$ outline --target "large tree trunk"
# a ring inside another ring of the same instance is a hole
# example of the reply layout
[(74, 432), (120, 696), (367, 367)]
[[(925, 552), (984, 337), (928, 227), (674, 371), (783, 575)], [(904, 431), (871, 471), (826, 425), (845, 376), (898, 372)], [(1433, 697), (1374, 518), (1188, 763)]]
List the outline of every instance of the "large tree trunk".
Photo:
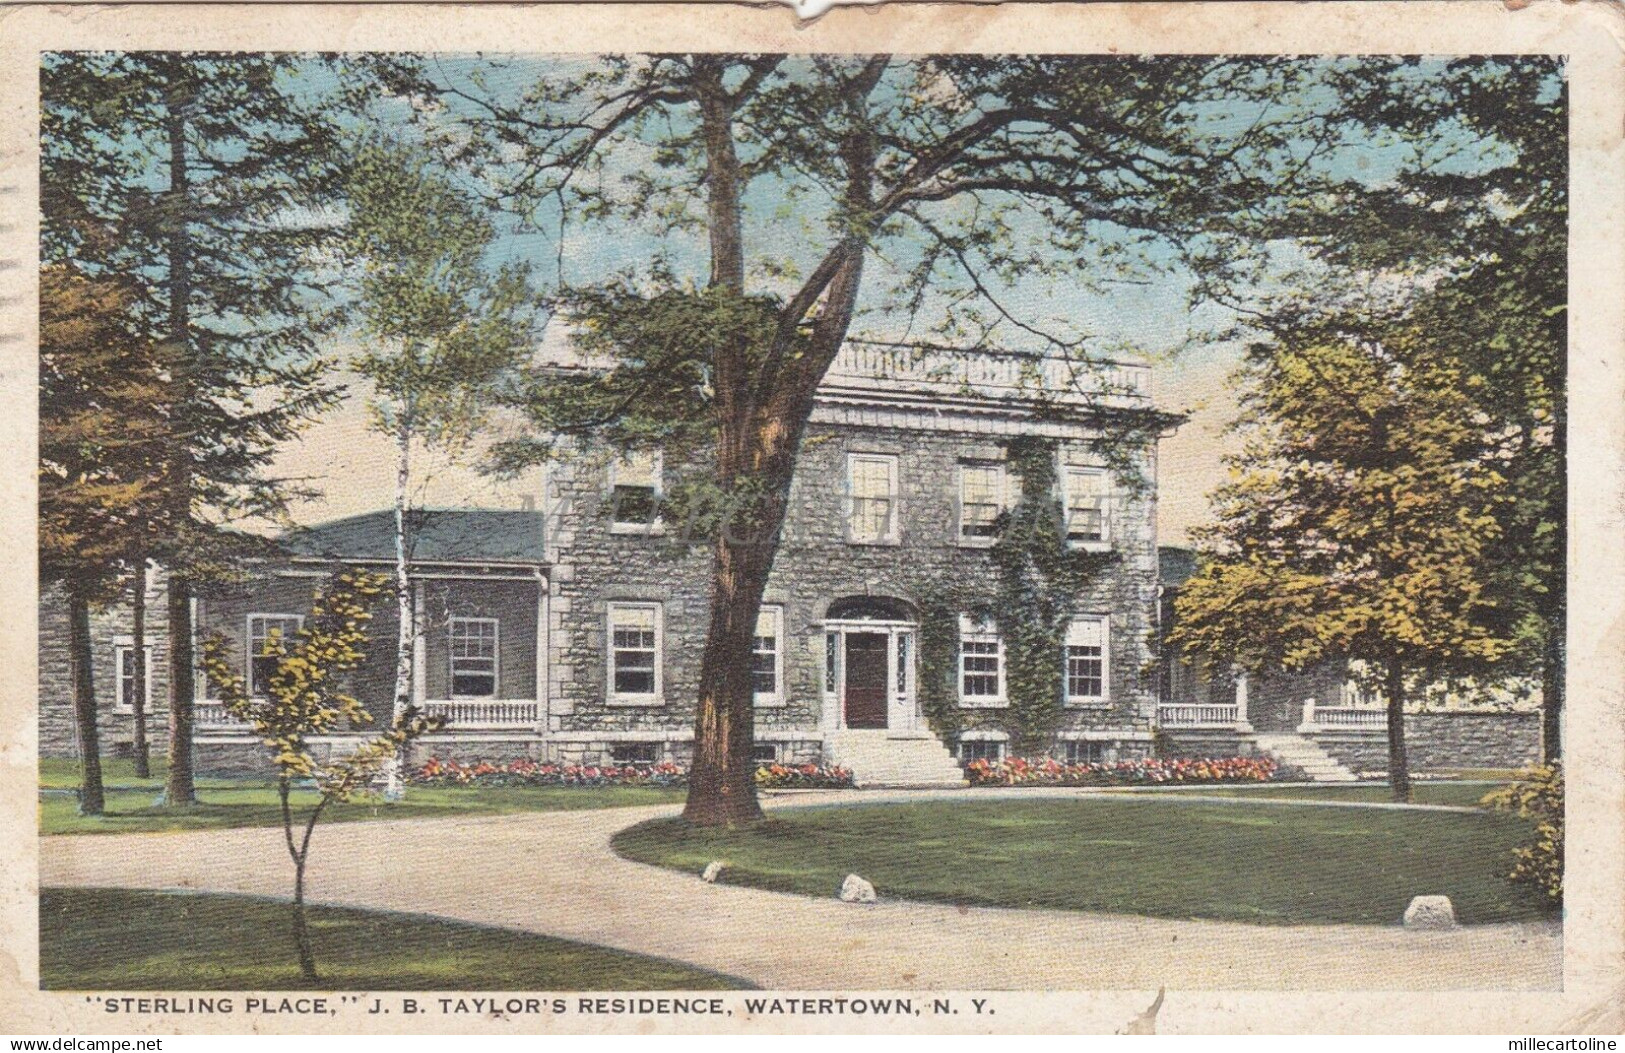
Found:
[[(871, 204), (873, 143), (861, 128), (850, 134), (840, 151), (849, 176), (845, 199), (854, 227), (814, 270), (801, 289), (780, 311), (776, 342), (765, 368), (754, 363), (747, 333), (721, 334), (713, 361), (717, 431), (717, 480), (730, 505), (714, 543), (710, 623), (701, 663), (694, 756), (684, 817), (695, 824), (726, 825), (760, 819), (752, 760), (754, 705), (750, 674), (753, 639), (762, 595), (779, 545), (792, 473), (816, 388), (846, 336), (861, 280), (864, 243), (861, 231)], [(707, 211), (711, 269), (709, 288), (744, 296), (745, 252), (741, 205), (741, 173), (731, 120), (737, 100), (724, 86), (720, 65), (702, 56), (696, 61), (694, 81), (706, 154)], [(868, 76), (851, 85), (853, 107), (875, 86), (885, 62), (871, 60)], [(812, 329), (811, 350), (789, 353), (809, 321)]]
[(1543, 708), (1542, 713), (1542, 759), (1547, 766), (1561, 764), (1563, 757), (1563, 715), (1566, 685), (1566, 618), (1560, 612), (1549, 619), (1542, 671)]
[(137, 558), (132, 601), (132, 654), (134, 669), (131, 685), (132, 731), (132, 751), (135, 777), (142, 779), (150, 778), (146, 700), (148, 676), (146, 656), (146, 604), (147, 572), (145, 558)]
[[(403, 412), (397, 434), (397, 474), (395, 492), (395, 578), (398, 624), (395, 683), (392, 711), (392, 724), (398, 724), (411, 704), (414, 673), (414, 650), (417, 630), (409, 569), (409, 541), (407, 529), (407, 504), (410, 475), (411, 422), (409, 412)], [(406, 761), (403, 748), (386, 764), (386, 799), (399, 800), (405, 796), (404, 768)]]
[(701, 662), (694, 754), (684, 818), (699, 825), (730, 825), (757, 820), (763, 816), (756, 796), (752, 758), (754, 735), (754, 702), (750, 672), (756, 623), (763, 594), (777, 550), (784, 516), (793, 457), (784, 450), (763, 461), (762, 439), (771, 440), (779, 434), (775, 428), (768, 433), (735, 437), (725, 432), (718, 453), (718, 475), (730, 483), (749, 473), (766, 485), (767, 496), (724, 516), (713, 544), (710, 620)]
[(1392, 797), (1395, 802), (1408, 803), (1412, 800), (1412, 788), (1406, 750), (1404, 720), (1405, 690), (1404, 683), (1404, 666), (1397, 660), (1390, 660), (1387, 665), (1385, 691), (1387, 700), (1388, 774)]
[(173, 574), (169, 580), (167, 605), (169, 664), (168, 697), (169, 718), (168, 769), (163, 801), (169, 807), (188, 807), (196, 804), (193, 749), (194, 715), (194, 652), (191, 631), (191, 599), (188, 583)]
[[(170, 808), (196, 805), (193, 763), (193, 701), (195, 660), (190, 609), (191, 585), (181, 564), (187, 553), (175, 552), (171, 559), (167, 611), (169, 741), (169, 764), (164, 801)], [(189, 320), (191, 285), (191, 244), (186, 220), (190, 186), (186, 141), (186, 120), (180, 98), (170, 99), (166, 128), (169, 151), (169, 203), (173, 210), (168, 242), (170, 336), (179, 353), (174, 380), (176, 405), (189, 414), (195, 394), (192, 388), (192, 345)], [(191, 452), (183, 443), (171, 451), (168, 485), (178, 528), (192, 524), (193, 481), (190, 462)]]
[(98, 816), (104, 813), (104, 791), (99, 750), (99, 733), (92, 670), (92, 651), (88, 601), (76, 590), (70, 589), (68, 600), (69, 608), (69, 656), (76, 731), (82, 778), (79, 799), (80, 815)]

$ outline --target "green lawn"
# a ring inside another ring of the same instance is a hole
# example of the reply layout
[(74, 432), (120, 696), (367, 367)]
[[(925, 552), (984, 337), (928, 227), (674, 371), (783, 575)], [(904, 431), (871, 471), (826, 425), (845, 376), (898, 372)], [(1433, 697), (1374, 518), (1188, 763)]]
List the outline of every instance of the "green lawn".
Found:
[[(1171, 792), (1262, 800), (1310, 800), (1391, 803), (1392, 795), (1387, 784), (1338, 784), (1307, 786), (1299, 785), (1275, 786), (1267, 784), (1219, 785)], [(1476, 807), (1485, 795), (1498, 788), (1500, 783), (1478, 782), (1438, 782), (1434, 783), (1414, 783), (1413, 788), (1413, 803), (1422, 804)]]
[(965, 799), (902, 805), (857, 805), (787, 810), (750, 827), (727, 831), (694, 828), (679, 819), (650, 821), (616, 835), (614, 848), (627, 858), (696, 873), (713, 859), (727, 862), (722, 881), (828, 898), (848, 872), (873, 881), (881, 896), (971, 905), (1084, 910), (1178, 918), (1208, 918), (1260, 923), (1397, 923), (1413, 894), (1447, 893), (1465, 924), (1534, 919), (1550, 912), (1541, 897), (1505, 880), (1512, 848), (1527, 831), (1525, 822), (1509, 815), (1300, 807), (1288, 804), (1189, 802), (1167, 793), (1060, 800)]
[[(53, 990), (282, 990), (310, 988), (300, 977), (290, 932), (289, 905), (250, 897), (92, 889), (46, 888), (40, 893), (40, 964), (42, 988)], [(752, 985), (680, 963), (543, 936), (417, 916), (335, 908), (311, 908), (312, 931), (322, 990), (646, 990), (735, 989)]]
[[(200, 789), (198, 806), (172, 810), (155, 806), (157, 790), (109, 791), (103, 817), (85, 817), (77, 814), (77, 798), (69, 794), (42, 794), (39, 806), (40, 832), (45, 835), (156, 832), (281, 825), (280, 808), (274, 788), (239, 784), (230, 788)], [(468, 814), (506, 814), (535, 811), (554, 811), (682, 803), (686, 790), (657, 787), (412, 787), (403, 801), (387, 803), (378, 796), (327, 808), (322, 823), (388, 819), (424, 818)], [(306, 790), (294, 794), (295, 807), (307, 808), (317, 800), (314, 791)]]
[[(162, 789), (167, 772), (167, 760), (161, 748), (154, 751), (150, 764), (150, 776), (144, 779), (135, 777), (133, 760), (117, 758), (102, 758), (103, 786), (151, 789), (155, 792)], [(51, 757), (39, 759), (39, 784), (41, 788), (62, 789), (77, 789), (82, 781), (78, 760), (70, 758)], [(271, 785), (269, 776), (248, 779), (240, 777), (218, 777), (205, 774), (196, 778), (195, 783), (200, 789), (212, 787), (241, 787), (249, 785)]]

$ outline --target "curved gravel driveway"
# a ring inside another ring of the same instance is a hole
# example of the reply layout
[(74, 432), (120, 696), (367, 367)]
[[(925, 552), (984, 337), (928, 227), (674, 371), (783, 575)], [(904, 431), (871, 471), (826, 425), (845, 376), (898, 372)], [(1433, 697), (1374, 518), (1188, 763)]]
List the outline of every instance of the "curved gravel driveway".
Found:
[[(1168, 988), (1179, 989), (1561, 989), (1562, 929), (1554, 922), (1475, 926), (1447, 932), (1414, 932), (1394, 927), (1335, 925), (1290, 927), (1156, 919), (1073, 912), (961, 907), (894, 901), (862, 906), (723, 885), (620, 859), (609, 849), (612, 834), (637, 822), (674, 813), (674, 806), (350, 823), (319, 828), (306, 887), (315, 903), (421, 913), (563, 937), (678, 960), (745, 978), (767, 989), (894, 989), (927, 990)], [(291, 877), (279, 828), (253, 828), (168, 834), (42, 837), (40, 879), (43, 885), (180, 889), (287, 896)], [(850, 794), (778, 797), (768, 807), (793, 807), (854, 800)], [(939, 795), (864, 793), (864, 803)]]

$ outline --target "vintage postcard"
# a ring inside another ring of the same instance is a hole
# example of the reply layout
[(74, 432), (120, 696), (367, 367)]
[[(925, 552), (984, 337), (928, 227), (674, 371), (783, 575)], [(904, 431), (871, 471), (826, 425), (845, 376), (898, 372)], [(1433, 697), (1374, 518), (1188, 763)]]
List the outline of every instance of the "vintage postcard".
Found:
[(1617, 4), (897, 5), (822, 13), (730, 5), (18, 6), (0, 9), (6, 538), (3, 1028), (17, 1033), (692, 1032), (1464, 1032), (1569, 1037), (1619, 1033), (1625, 968), (1621, 526), (1625, 407), (1625, 21)]

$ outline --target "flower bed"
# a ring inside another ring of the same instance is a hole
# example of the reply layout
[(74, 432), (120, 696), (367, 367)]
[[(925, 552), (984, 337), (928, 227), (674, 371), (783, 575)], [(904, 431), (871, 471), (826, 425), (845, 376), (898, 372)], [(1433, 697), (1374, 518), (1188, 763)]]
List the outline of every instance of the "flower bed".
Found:
[(681, 786), (686, 784), (687, 774), (683, 768), (671, 763), (635, 765), (580, 765), (522, 759), (501, 763), (482, 761), (464, 763), (451, 759), (430, 758), (412, 777), (414, 782), (430, 785), (457, 786)]
[(755, 776), (756, 786), (761, 789), (811, 789), (848, 788), (854, 784), (851, 769), (837, 766), (824, 767), (809, 763), (798, 765), (784, 765), (775, 763), (758, 767)]
[(1234, 757), (1202, 759), (1146, 759), (1096, 764), (1072, 764), (1052, 759), (1007, 758), (998, 762), (975, 760), (966, 765), (966, 776), (972, 786), (1100, 786), (1263, 782), (1273, 778), (1276, 764), (1267, 758)]
[[(411, 777), (418, 784), (444, 786), (658, 786), (679, 787), (687, 784), (688, 774), (685, 768), (671, 763), (607, 765), (580, 765), (522, 759), (501, 763), (486, 761), (462, 762), (452, 759), (429, 758)], [(760, 789), (846, 788), (852, 786), (852, 774), (849, 769), (808, 764), (796, 765), (771, 764), (758, 767), (754, 781)]]

